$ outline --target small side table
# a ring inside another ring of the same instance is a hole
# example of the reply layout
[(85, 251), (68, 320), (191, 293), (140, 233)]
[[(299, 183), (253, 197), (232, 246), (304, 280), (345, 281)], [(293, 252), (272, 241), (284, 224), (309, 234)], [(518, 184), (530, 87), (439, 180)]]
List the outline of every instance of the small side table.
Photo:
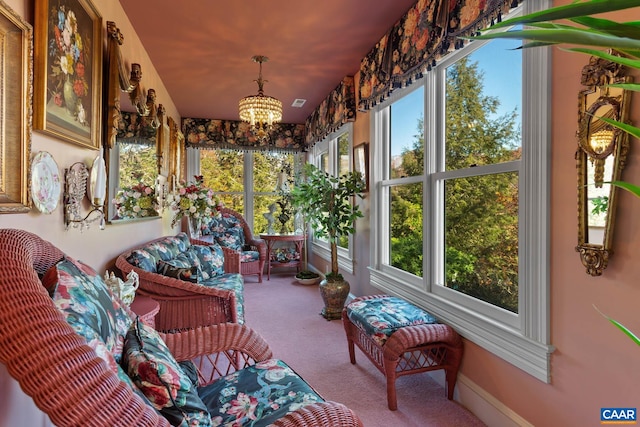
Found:
[[(260, 234), (260, 238), (266, 242), (267, 248), (267, 280), (270, 280), (270, 273), (272, 265), (271, 256), (272, 248), (275, 242), (294, 242), (296, 250), (302, 258), (302, 248), (305, 238), (305, 234), (294, 234), (290, 233), (284, 234), (277, 233), (279, 234)], [(283, 263), (274, 263), (272, 264), (281, 267), (294, 267), (299, 268), (301, 264), (301, 258), (296, 261), (292, 261), (283, 265)]]
[(155, 329), (155, 315), (159, 312), (160, 308), (159, 303), (151, 298), (146, 296), (140, 295), (136, 295), (135, 299), (130, 306), (130, 309), (146, 324), (151, 327)]

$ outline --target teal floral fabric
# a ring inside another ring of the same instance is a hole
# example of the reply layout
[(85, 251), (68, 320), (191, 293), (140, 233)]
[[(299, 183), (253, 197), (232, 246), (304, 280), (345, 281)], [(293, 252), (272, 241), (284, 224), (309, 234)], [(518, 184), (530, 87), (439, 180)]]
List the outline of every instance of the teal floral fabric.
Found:
[[(239, 322), (243, 324), (244, 302), (244, 281), (240, 273), (224, 273), (224, 252), (220, 245), (216, 243), (205, 245), (192, 245), (186, 233), (181, 233), (176, 236), (170, 236), (131, 252), (127, 259), (132, 265), (150, 272), (166, 275), (170, 277), (182, 276), (182, 280), (194, 282), (193, 278), (196, 277), (195, 283), (206, 286), (234, 291), (236, 297)], [(250, 250), (248, 257), (259, 259), (259, 253)], [(230, 224), (236, 223), (240, 225), (236, 218), (227, 216), (227, 219), (232, 218)], [(242, 226), (238, 228), (242, 233)], [(188, 273), (183, 269), (189, 269)]]
[(132, 265), (148, 272), (157, 273), (157, 260), (156, 256), (149, 251), (145, 249), (136, 249), (127, 257), (127, 261)]
[(112, 300), (112, 295), (101, 276), (91, 268), (70, 258), (65, 258), (53, 267), (51, 271), (43, 276), (43, 284), (48, 288), (55, 289), (53, 293), (53, 301), (55, 305), (62, 313), (67, 321), (79, 335), (83, 337), (89, 342), (97, 338), (105, 344), (107, 351), (112, 353), (118, 362), (122, 350), (123, 338), (130, 325), (132, 320), (117, 301)]
[(123, 382), (127, 384), (145, 403), (150, 404), (142, 392), (136, 387), (120, 365), (125, 335), (133, 321), (118, 302), (111, 299), (111, 294), (101, 276), (89, 267), (70, 258), (61, 261), (50, 269), (43, 277), (42, 282), (45, 287), (53, 290), (52, 297), (54, 304), (61, 312), (72, 328), (87, 341), (87, 345), (96, 353), (119, 378)]
[(437, 319), (422, 309), (400, 298), (391, 296), (382, 296), (375, 298), (351, 302), (347, 306), (347, 315), (352, 323), (367, 333), (377, 344), (382, 346), (393, 332), (403, 327), (416, 325), (437, 323)]
[(133, 323), (126, 336), (122, 363), (124, 368), (134, 382), (142, 391), (152, 404), (172, 425), (184, 427), (205, 426), (211, 426), (211, 421), (208, 410), (198, 395), (196, 388), (187, 374), (185, 374), (156, 331), (146, 325), (142, 321), (138, 320)]
[(218, 289), (223, 289), (233, 291), (236, 297), (236, 308), (238, 316), (238, 323), (244, 323), (244, 281), (242, 275), (237, 273), (226, 273), (207, 280), (203, 280), (199, 282), (200, 285), (214, 287)]
[(240, 262), (249, 262), (258, 261), (259, 259), (259, 253), (260, 252), (251, 250), (252, 251), (242, 251), (240, 254)]
[(208, 227), (207, 234), (212, 235), (217, 242), (221, 245), (238, 251), (242, 251), (245, 244), (245, 240), (244, 231), (240, 222), (234, 216), (227, 214), (223, 214), (211, 220)]
[(256, 364), (221, 378), (212, 384), (198, 389), (198, 393), (209, 410), (213, 426), (252, 426), (256, 427), (267, 426), (287, 414), (307, 405), (324, 401), (321, 397), (300, 377), (285, 363), (276, 359), (270, 359)]
[(189, 251), (190, 253), (195, 255), (198, 264), (196, 264), (199, 270), (200, 281), (204, 281), (224, 274), (224, 254), (221, 248), (216, 244), (212, 245), (192, 245)]

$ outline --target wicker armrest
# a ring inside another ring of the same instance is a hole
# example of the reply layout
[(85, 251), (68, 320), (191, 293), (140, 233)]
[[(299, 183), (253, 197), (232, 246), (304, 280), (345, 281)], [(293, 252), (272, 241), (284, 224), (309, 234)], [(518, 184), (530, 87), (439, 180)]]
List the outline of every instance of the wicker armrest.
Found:
[(258, 334), (247, 326), (235, 323), (224, 323), (216, 325), (204, 327), (173, 333), (159, 333), (178, 362), (190, 360), (194, 362), (198, 371), (200, 386), (205, 386), (214, 382), (219, 378), (241, 369), (272, 357), (272, 353), (266, 341)]
[(171, 351), (174, 357), (179, 361), (189, 360), (202, 356), (229, 350), (241, 351), (255, 361), (263, 361), (272, 357), (272, 353), (267, 343), (257, 332), (243, 324), (233, 323), (223, 323), (180, 332), (172, 333), (159, 333)]
[(225, 273), (240, 273), (241, 271), (240, 253), (232, 249), (225, 247), (221, 247), (224, 253), (224, 269)]
[(362, 427), (363, 423), (353, 411), (344, 405), (336, 402), (328, 401), (304, 406), (276, 421), (271, 425), (279, 427)]
[(265, 241), (262, 239), (257, 238), (253, 238), (246, 241), (247, 244), (252, 247), (257, 251), (259, 252), (260, 259), (266, 259), (267, 250), (267, 246)]

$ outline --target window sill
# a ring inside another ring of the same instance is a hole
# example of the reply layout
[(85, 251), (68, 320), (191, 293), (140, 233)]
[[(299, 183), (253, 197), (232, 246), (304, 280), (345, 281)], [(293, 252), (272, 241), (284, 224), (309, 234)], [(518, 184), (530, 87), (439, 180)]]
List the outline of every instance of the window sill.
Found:
[(428, 311), (435, 316), (442, 322), (448, 324), (455, 329), (460, 335), (538, 379), (549, 384), (551, 380), (550, 369), (550, 354), (554, 351), (554, 347), (527, 337), (523, 332), (515, 328), (508, 326), (453, 303), (437, 295), (399, 281), (391, 275), (379, 270), (370, 269), (371, 284), (384, 292), (404, 298)]

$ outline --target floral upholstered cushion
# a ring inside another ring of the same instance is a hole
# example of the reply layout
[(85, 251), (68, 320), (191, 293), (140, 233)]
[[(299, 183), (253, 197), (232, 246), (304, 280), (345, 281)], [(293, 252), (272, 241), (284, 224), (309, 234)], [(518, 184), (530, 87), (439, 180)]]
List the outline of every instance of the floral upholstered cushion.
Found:
[(198, 389), (199, 395), (208, 408), (214, 426), (232, 426), (249, 425), (257, 427), (269, 425), (280, 418), (306, 405), (324, 401), (314, 390), (285, 363), (276, 359), (271, 359), (256, 364), (221, 378), (212, 384)]
[(368, 299), (350, 302), (347, 306), (347, 315), (352, 323), (367, 333), (378, 345), (383, 345), (391, 334), (400, 328), (415, 325), (437, 323), (437, 319), (422, 309), (400, 298), (396, 297), (383, 295), (377, 298)]
[(236, 217), (228, 214), (224, 214), (212, 219), (209, 225), (209, 232), (220, 245), (239, 251), (242, 251), (245, 244), (245, 240), (244, 231), (240, 222)]
[(157, 332), (137, 319), (132, 326), (126, 336), (124, 354), (122, 362), (124, 368), (134, 382), (142, 391), (152, 404), (172, 425), (184, 427), (199, 426), (211, 426), (211, 420), (206, 407), (198, 395), (196, 388), (189, 377), (182, 370)]
[(192, 266), (185, 262), (178, 260), (172, 260), (166, 261), (160, 260), (157, 267), (158, 273), (165, 276), (195, 283), (198, 281), (198, 269), (196, 266)]
[(66, 258), (54, 265), (43, 278), (43, 284), (48, 288), (53, 289), (53, 302), (62, 313), (67, 321), (79, 335), (83, 337), (89, 342), (97, 337), (104, 343), (108, 351), (119, 361), (124, 337), (132, 321), (128, 314), (118, 302), (112, 299), (112, 295), (102, 277), (89, 267), (71, 258)]
[(146, 249), (136, 249), (127, 257), (127, 261), (132, 265), (148, 272), (157, 273), (157, 260), (155, 256)]
[(249, 262), (258, 261), (259, 259), (259, 253), (260, 252), (251, 250), (249, 251), (244, 251), (240, 253), (240, 262)]
[(201, 280), (205, 280), (224, 274), (224, 254), (219, 245), (215, 244), (209, 245), (192, 245), (188, 251), (195, 255), (199, 263), (199, 273)]

